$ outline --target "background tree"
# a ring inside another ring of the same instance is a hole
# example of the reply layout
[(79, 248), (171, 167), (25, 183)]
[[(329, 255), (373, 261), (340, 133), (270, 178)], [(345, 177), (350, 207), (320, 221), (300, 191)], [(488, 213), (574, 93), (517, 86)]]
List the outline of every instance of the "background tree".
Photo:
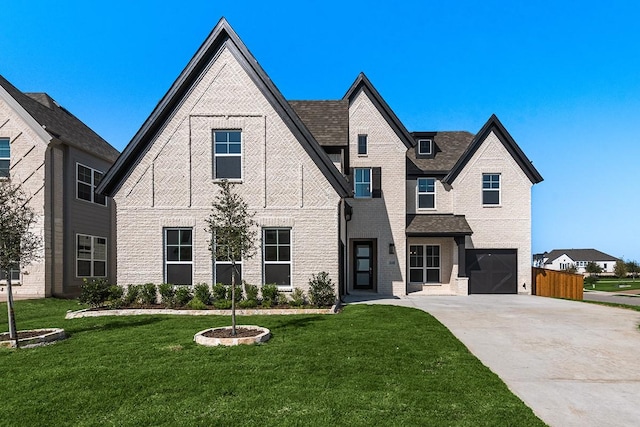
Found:
[(567, 266), (564, 271), (568, 273), (576, 274), (578, 270), (577, 271), (577, 267), (575, 263), (572, 263)]
[(9, 332), (10, 338), (18, 348), (18, 340), (15, 320), (11, 278), (11, 270), (29, 264), (39, 257), (42, 242), (40, 238), (30, 230), (37, 218), (34, 211), (28, 204), (29, 200), (19, 185), (13, 185), (8, 181), (1, 181), (0, 186), (0, 270), (4, 272), (7, 282), (7, 299)]
[(622, 278), (622, 279), (626, 278), (627, 272), (627, 267), (625, 262), (621, 259), (616, 261), (614, 268), (614, 273), (618, 278)]
[(591, 261), (589, 262), (588, 262), (585, 269), (587, 273), (594, 274), (596, 275), (601, 273), (602, 272), (602, 268), (596, 263), (592, 261)]
[(632, 276), (633, 280), (635, 281), (636, 276), (640, 273), (640, 265), (634, 260), (630, 260), (626, 262), (626, 266), (627, 270)]
[(211, 233), (209, 248), (216, 260), (228, 261), (232, 264), (231, 285), (232, 319), (232, 336), (236, 336), (235, 295), (235, 277), (238, 272), (236, 262), (239, 260), (248, 259), (254, 256), (256, 252), (254, 243), (257, 233), (255, 229), (256, 223), (253, 219), (255, 212), (248, 212), (248, 205), (239, 195), (232, 192), (232, 184), (226, 180), (219, 182), (220, 192), (213, 203), (212, 212), (207, 220), (208, 226), (207, 232)]

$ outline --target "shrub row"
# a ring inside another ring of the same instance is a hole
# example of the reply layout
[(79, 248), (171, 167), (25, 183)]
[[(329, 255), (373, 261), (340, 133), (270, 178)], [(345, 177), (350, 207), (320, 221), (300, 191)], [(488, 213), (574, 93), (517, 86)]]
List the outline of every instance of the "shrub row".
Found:
[[(140, 285), (129, 285), (125, 287), (109, 283), (106, 279), (99, 279), (89, 280), (85, 279), (79, 300), (95, 308), (104, 306), (115, 308), (150, 306), (160, 304), (168, 308), (208, 309), (212, 307), (218, 309), (231, 309), (232, 286), (218, 283), (211, 286), (205, 283), (200, 283), (193, 286), (185, 285), (174, 285), (166, 283), (158, 285), (151, 283)], [(268, 308), (278, 306), (302, 307), (308, 305), (319, 307), (326, 307), (335, 304), (335, 296), (334, 285), (326, 272), (322, 272), (317, 275), (313, 275), (309, 283), (309, 293), (308, 298), (301, 288), (294, 288), (290, 295), (279, 291), (276, 284), (265, 284), (260, 287), (243, 282), (235, 287), (235, 299), (237, 308), (253, 308), (257, 307)]]

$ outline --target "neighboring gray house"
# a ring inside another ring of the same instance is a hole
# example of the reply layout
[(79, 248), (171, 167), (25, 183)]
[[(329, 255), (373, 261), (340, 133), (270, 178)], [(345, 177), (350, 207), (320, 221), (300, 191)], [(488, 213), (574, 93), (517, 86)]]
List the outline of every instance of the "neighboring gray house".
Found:
[(167, 282), (177, 284), (229, 282), (229, 260), (212, 260), (208, 247), (210, 237), (205, 231), (212, 201), (219, 190), (215, 183), (225, 178), (238, 184), (234, 188), (248, 203), (260, 228), (257, 257), (241, 261), (241, 278), (252, 284), (277, 283), (282, 291), (307, 287), (312, 274), (325, 270), (338, 285), (339, 295), (361, 292), (395, 296), (417, 291), (432, 294), (505, 293), (531, 293), (531, 186), (543, 179), (497, 118), (493, 115), (476, 135), (465, 132), (409, 132), (363, 73), (359, 75), (341, 100), (319, 101), (287, 101), (226, 21), (222, 18), (101, 182), (98, 191), (113, 198), (117, 214), (118, 283)]
[[(78, 295), (83, 278), (104, 277), (115, 280), (115, 210), (111, 200), (95, 193), (95, 189), (106, 172), (118, 156), (118, 151), (45, 93), (23, 93), (0, 75), (0, 179), (21, 185), (26, 194), (30, 196), (30, 203), (39, 218), (34, 231), (41, 236), (44, 244), (40, 260), (28, 266), (17, 266), (12, 275), (12, 282), (18, 285), (13, 289), (16, 297), (73, 296)], [(5, 277), (0, 277), (0, 291), (4, 291)]]
[(538, 265), (543, 268), (561, 271), (574, 266), (576, 267), (578, 273), (582, 274), (586, 273), (586, 267), (588, 263), (593, 262), (600, 266), (603, 274), (613, 274), (616, 262), (620, 259), (594, 249), (555, 249), (551, 251), (535, 257), (538, 261)]

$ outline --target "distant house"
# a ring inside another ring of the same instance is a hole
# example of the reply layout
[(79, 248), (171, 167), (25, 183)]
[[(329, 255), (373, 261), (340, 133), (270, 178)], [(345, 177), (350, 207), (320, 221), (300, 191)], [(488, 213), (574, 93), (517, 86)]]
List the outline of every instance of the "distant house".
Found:
[(323, 101), (287, 101), (230, 26), (222, 19), (104, 178), (97, 191), (114, 198), (117, 212), (118, 283), (230, 283), (229, 259), (212, 259), (208, 247), (211, 236), (204, 232), (212, 201), (219, 190), (215, 184), (225, 178), (237, 184), (234, 190), (246, 200), (260, 228), (258, 255), (241, 261), (240, 278), (254, 284), (275, 283), (284, 292), (307, 287), (312, 274), (327, 271), (342, 295), (361, 291), (383, 295), (404, 295), (415, 290), (430, 294), (505, 293), (530, 293), (531, 187), (543, 179), (495, 115), (475, 135), (465, 132), (409, 132), (363, 73), (359, 75), (342, 99)]
[[(111, 200), (94, 192), (103, 176), (118, 156), (118, 151), (78, 119), (45, 93), (23, 93), (0, 75), (0, 180), (7, 180), (19, 185), (30, 198), (30, 205), (39, 217), (33, 231), (41, 237), (44, 244), (39, 261), (27, 266), (17, 266), (12, 272), (12, 283), (16, 284), (14, 295), (18, 297), (71, 296), (78, 295), (83, 278), (103, 277), (115, 280), (115, 210)], [(7, 278), (0, 275), (0, 291), (4, 291)]]
[(548, 269), (561, 271), (575, 265), (578, 273), (584, 274), (586, 271), (586, 267), (589, 262), (593, 262), (599, 265), (602, 269), (602, 273), (607, 274), (613, 274), (615, 265), (619, 258), (617, 258), (594, 249), (555, 249), (547, 253), (534, 255), (534, 265)]

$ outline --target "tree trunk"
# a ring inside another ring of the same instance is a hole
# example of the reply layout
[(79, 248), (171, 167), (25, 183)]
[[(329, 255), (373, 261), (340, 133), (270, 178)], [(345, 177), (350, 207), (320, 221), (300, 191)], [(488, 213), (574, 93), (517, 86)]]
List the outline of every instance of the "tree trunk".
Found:
[(232, 304), (231, 308), (232, 312), (232, 330), (231, 335), (236, 337), (237, 333), (236, 328), (235, 296), (235, 276), (236, 266), (235, 261), (232, 257), (232, 261), (231, 284), (231, 294)]
[(19, 343), (16, 326), (12, 291), (10, 267), (6, 272), (7, 282), (7, 302), (8, 314), (9, 332), (10, 340), (13, 340), (16, 348), (19, 348)]

